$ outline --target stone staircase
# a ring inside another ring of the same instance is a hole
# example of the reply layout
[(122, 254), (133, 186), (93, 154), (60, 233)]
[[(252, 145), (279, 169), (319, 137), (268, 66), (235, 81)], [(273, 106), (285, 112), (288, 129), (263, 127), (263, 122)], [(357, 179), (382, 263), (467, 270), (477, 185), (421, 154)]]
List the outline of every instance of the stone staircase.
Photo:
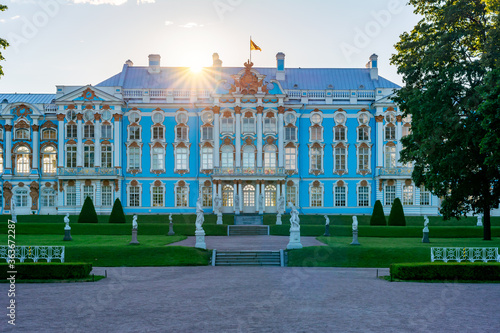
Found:
[(261, 215), (235, 215), (234, 218), (234, 225), (263, 225), (263, 216)]
[(221, 251), (213, 250), (212, 259), (212, 266), (279, 266), (284, 267), (284, 250), (274, 251)]
[(265, 235), (269, 235), (269, 226), (267, 225), (228, 225), (227, 234), (229, 236), (250, 236)]

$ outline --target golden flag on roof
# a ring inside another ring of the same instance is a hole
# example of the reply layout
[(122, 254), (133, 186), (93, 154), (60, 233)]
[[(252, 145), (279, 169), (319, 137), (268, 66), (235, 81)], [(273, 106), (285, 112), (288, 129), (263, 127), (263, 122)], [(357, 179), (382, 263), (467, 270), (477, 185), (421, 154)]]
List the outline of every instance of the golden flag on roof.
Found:
[(260, 47), (258, 46), (250, 39), (250, 50), (257, 50), (262, 51)]

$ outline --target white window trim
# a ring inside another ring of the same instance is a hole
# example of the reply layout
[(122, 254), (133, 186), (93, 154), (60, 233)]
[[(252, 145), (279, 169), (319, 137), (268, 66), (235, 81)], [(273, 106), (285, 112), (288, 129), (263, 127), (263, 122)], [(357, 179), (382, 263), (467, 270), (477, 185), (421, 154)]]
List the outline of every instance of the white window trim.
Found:
[[(113, 140), (114, 129), (113, 122), (112, 124), (109, 120), (107, 124), (103, 124), (101, 123), (99, 127), (100, 135), (100, 139)], [(105, 137), (102, 135), (103, 131), (103, 129), (102, 131), (103, 126), (110, 126), (110, 133), (111, 133), (110, 137)]]
[[(64, 128), (65, 132), (64, 133), (65, 139), (77, 139), (78, 133), (78, 125), (76, 123), (72, 124), (70, 124), (66, 123), (65, 126), (65, 130)], [(75, 126), (77, 128), (77, 132), (75, 137), (69, 137), (67, 136), (68, 130), (68, 126)]]
[[(14, 131), (14, 140), (26, 140), (28, 141), (32, 139), (32, 135), (31, 130), (30, 128), (16, 128)], [(17, 132), (20, 131), (27, 131), (28, 135), (28, 138), (22, 138), (24, 139), (18, 138), (17, 137)]]
[(336, 124), (332, 129), (332, 141), (336, 143), (344, 143), (348, 142), (348, 127), (345, 125), (341, 125), (345, 130), (345, 140), (335, 140), (335, 135), (336, 129), (339, 125), (340, 124)]
[[(278, 133), (278, 127), (281, 126), (282, 126), (282, 124), (278, 124), (278, 119), (276, 110), (270, 109), (263, 111), (262, 122), (262, 127), (263, 135), (274, 135)], [(270, 119), (275, 119), (275, 123), (274, 130), (270, 131), (267, 130), (265, 124), (265, 119), (268, 118), (267, 115), (269, 112), (273, 113), (273, 117)]]
[[(285, 133), (283, 133), (285, 137), (284, 140), (284, 142), (288, 143), (289, 142), (296, 143), (298, 140), (298, 128), (294, 125), (293, 127), (285, 126), (283, 132)], [(288, 128), (292, 128), (294, 130), (295, 134), (295, 140), (290, 140), (286, 139), (286, 131)]]
[[(241, 134), (244, 135), (255, 135), (256, 133), (257, 118), (255, 114), (255, 113), (248, 109), (249, 110), (242, 111), (242, 115), (240, 120), (241, 126)], [(254, 121), (253, 127), (252, 131), (244, 131), (244, 127), (243, 120), (245, 119), (253, 119)], [(244, 116), (245, 113), (249, 111), (252, 112), (252, 117), (249, 118)]]
[(360, 174), (363, 171), (363, 173), (369, 174), (372, 173), (371, 167), (372, 161), (372, 144), (368, 144), (368, 154), (369, 168), (368, 170), (360, 170), (359, 167), (359, 149), (361, 144), (358, 144), (354, 147), (356, 147), (356, 173)]
[(78, 206), (77, 195), (78, 191), (77, 193), (78, 187), (77, 189), (76, 183), (74, 186), (70, 186), (75, 188), (75, 205), (69, 205), (67, 200), (67, 196), (68, 192), (67, 188), (70, 187), (68, 184), (66, 184), (63, 186), (64, 190), (63, 189), (64, 196), (63, 201), (65, 206), (73, 207)]
[[(356, 129), (356, 142), (361, 143), (367, 143), (367, 144), (371, 142), (371, 127), (368, 125), (364, 126), (358, 126)], [(359, 130), (363, 128), (368, 128), (368, 140), (359, 140)]]
[[(84, 187), (86, 186), (84, 182), (81, 182), (80, 187), (80, 206), (83, 206), (84, 202), (86, 198), (84, 195)], [(93, 196), (92, 201), (95, 207), (96, 205), (96, 192), (97, 184), (91, 183), (91, 185), (89, 185), (93, 187)]]
[[(349, 207), (348, 204), (348, 197), (349, 187), (346, 185), (348, 184), (344, 182), (344, 184), (345, 185), (341, 186), (345, 188), (345, 206), (338, 206), (334, 203), (336, 203), (336, 196), (335, 198), (336, 193), (335, 188), (337, 187), (337, 183), (333, 183), (333, 207)], [(340, 187), (339, 185), (338, 187)]]
[[(150, 170), (151, 174), (153, 171), (166, 171), (166, 145), (165, 145), (162, 147), (163, 151), (163, 168), (159, 169), (154, 169), (153, 166), (153, 155), (154, 143), (151, 143), (149, 144), (150, 148)], [(141, 152), (141, 160), (142, 158), (142, 150)], [(157, 148), (159, 148), (158, 146)]]
[[(50, 140), (57, 140), (58, 138), (57, 134), (57, 130), (54, 128), (46, 128), (42, 130), (40, 134), (41, 134), (40, 139), (41, 141)], [(55, 133), (55, 138), (53, 139), (43, 139), (43, 134), (46, 132), (51, 132), (49, 131), (54, 131)]]
[(394, 203), (392, 202), (387, 204), (387, 192), (388, 194), (387, 187), (389, 186), (394, 187), (394, 197), (393, 202), (395, 198), (397, 198), (396, 192), (396, 188), (397, 188), (396, 184), (392, 185), (386, 185), (388, 184), (384, 185), (384, 191), (383, 198), (384, 206), (390, 206)]
[[(186, 146), (187, 147), (178, 147), (178, 145), (174, 145), (174, 172), (180, 170), (190, 172), (190, 155), (191, 151), (190, 148), (191, 144), (189, 143), (184, 142)], [(183, 148), (187, 149), (187, 169), (177, 169), (177, 149), (179, 148)]]
[[(295, 125), (297, 121), (298, 117), (297, 118), (297, 114), (296, 112), (292, 112), (288, 111), (284, 113), (284, 118), (283, 116), (284, 122), (284, 126), (287, 126), (285, 125), (291, 124), (295, 126), (296, 128), (296, 125)], [(296, 119), (292, 122), (286, 122), (286, 117), (288, 114), (292, 114), (295, 118)]]
[(292, 147), (284, 147), (283, 157), (284, 161), (283, 160), (285, 170), (288, 171), (292, 171), (297, 172), (298, 170), (298, 166), (299, 162), (298, 157), (298, 144), (295, 144), (293, 148), (295, 148), (295, 168), (293, 169), (286, 169), (286, 157), (287, 155), (285, 150)]
[(128, 127), (129, 126), (134, 122), (131, 122), (130, 117), (134, 113), (138, 115), (138, 120), (134, 123), (139, 124), (142, 118), (141, 113), (136, 110), (132, 110), (128, 112), (127, 112), (126, 116), (129, 123)]
[(416, 187), (414, 183), (412, 181), (412, 184), (408, 186), (412, 186), (413, 190), (412, 191), (412, 199), (413, 199), (411, 204), (405, 204), (404, 202), (404, 198), (405, 194), (404, 191), (404, 187), (407, 186), (404, 182), (402, 182), (401, 187), (401, 200), (402, 206), (415, 206), (416, 204)]
[(12, 193), (11, 204), (13, 199), (14, 201), (17, 194), (17, 190), (22, 189), (27, 190), (26, 194), (27, 198), (27, 205), (24, 207), (23, 205), (23, 209), (28, 209), (31, 211), (32, 204), (33, 204), (31, 195), (30, 194), (30, 189), (26, 185), (22, 187), (21, 187), (17, 185), (12, 188)]
[[(190, 188), (189, 183), (185, 182), (185, 185), (183, 186), (178, 186), (178, 184), (175, 184), (174, 189), (174, 207), (179, 208), (189, 208), (190, 206)], [(185, 206), (177, 206), (177, 188), (181, 188), (179, 187), (186, 187), (187, 189), (187, 205)]]
[[(395, 146), (388, 146), (387, 143), (384, 147), (383, 153), (384, 155), (384, 167), (387, 168), (396, 168), (397, 166), (397, 147)], [(394, 166), (392, 166), (388, 165), (387, 161), (388, 155), (387, 157), (388, 151), (387, 153), (387, 148), (394, 148), (394, 162), (395, 160)]]
[[(161, 183), (160, 187), (162, 188), (163, 200), (163, 206), (153, 206), (153, 188), (157, 186), (154, 185), (154, 183), (153, 181), (150, 185), (150, 207), (152, 208), (165, 207), (166, 205), (166, 187), (164, 183)], [(142, 185), (141, 187), (141, 205), (142, 203)]]
[[(308, 144), (309, 149), (308, 153), (309, 165), (309, 172), (310, 174), (313, 173), (319, 169), (313, 169), (312, 166), (312, 156), (311, 151), (313, 147), (311, 146), (314, 144)], [(319, 171), (321, 174), (324, 173), (324, 147), (325, 145), (324, 144), (320, 144), (321, 160), (321, 168)]]
[[(323, 126), (318, 124), (320, 126), (314, 126), (316, 124), (312, 124), (314, 125), (309, 126), (309, 141), (312, 142), (323, 142), (324, 140), (324, 128)], [(313, 127), (316, 128), (320, 128), (321, 130), (321, 139), (312, 139), (312, 129)]]
[[(127, 140), (128, 142), (137, 141), (142, 141), (142, 126), (131, 126), (130, 123), (127, 127)], [(139, 139), (131, 139), (130, 136), (130, 128), (133, 127), (138, 127), (139, 129)]]
[(336, 169), (336, 148), (341, 148), (339, 147), (335, 147), (338, 145), (336, 144), (332, 144), (333, 166), (333, 173), (336, 174), (340, 173), (341, 171), (343, 174), (347, 174), (348, 173), (349, 163), (348, 164), (349, 158), (349, 144), (344, 144), (345, 147), (344, 148), (346, 153), (345, 156), (345, 170), (340, 170)]
[[(200, 171), (211, 170), (214, 168), (214, 153), (215, 149), (212, 147), (203, 147), (201, 143), (200, 146), (199, 150), (200, 154)], [(212, 156), (212, 168), (206, 169), (204, 168), (203, 161), (203, 149), (212, 149), (212, 154), (208, 154)], [(188, 151), (188, 165), (189, 163), (189, 155), (190, 153)]]
[(127, 172), (130, 173), (130, 171), (135, 170), (139, 170), (139, 173), (143, 172), (142, 171), (142, 167), (143, 145), (144, 144), (140, 143), (138, 149), (139, 147), (139, 169), (131, 169), (129, 163), (129, 157), (128, 159), (129, 153), (129, 149), (132, 148), (138, 148), (136, 147), (130, 147), (130, 145), (127, 145), (126, 147), (127, 153), (127, 157), (126, 161), (127, 165)]
[(359, 188), (362, 187), (363, 187), (359, 181), (356, 186), (356, 206), (359, 207), (371, 207), (371, 186), (370, 182), (367, 182), (368, 194), (368, 205), (366, 206), (360, 206), (360, 202), (359, 198), (360, 192)]
[(312, 206), (312, 188), (314, 187), (313, 184), (315, 182), (311, 182), (309, 185), (309, 207), (312, 208), (324, 208), (325, 206), (325, 202), (324, 200), (325, 196), (324, 185), (321, 181), (319, 187), (321, 190), (321, 201), (322, 205), (320, 206)]
[[(235, 133), (236, 118), (234, 113), (233, 110), (227, 108), (221, 111), (220, 110), (219, 123), (219, 131), (221, 136), (226, 135), (234, 135)], [(223, 131), (223, 129), (222, 120), (226, 118), (227, 119), (229, 118), (224, 117), (224, 112), (225, 114), (228, 110), (231, 114), (232, 121), (232, 128), (230, 132), (226, 131)]]
[[(143, 192), (141, 183), (138, 183), (137, 186), (132, 186), (130, 182), (129, 182), (126, 187), (127, 199), (127, 207), (133, 207), (135, 208), (142, 207), (142, 194)], [(139, 187), (139, 206), (130, 206), (130, 188), (133, 187)], [(152, 187), (151, 190), (152, 192)]]

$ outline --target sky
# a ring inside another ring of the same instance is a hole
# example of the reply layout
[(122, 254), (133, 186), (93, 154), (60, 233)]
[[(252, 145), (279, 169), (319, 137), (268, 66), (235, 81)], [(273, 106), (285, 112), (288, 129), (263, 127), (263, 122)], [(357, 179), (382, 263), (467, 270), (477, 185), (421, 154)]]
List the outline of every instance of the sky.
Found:
[(218, 0), (0, 0), (0, 4), (8, 5), (8, 10), (0, 13), (0, 36), (11, 44), (6, 50), (0, 50), (7, 60), (1, 62), (5, 75), (0, 78), (0, 93), (55, 93), (56, 85), (94, 85), (121, 71), (123, 65), (129, 58), (138, 66), (147, 66), (149, 54), (161, 54), (161, 66), (212, 66), (212, 53), (217, 52), (224, 66), (242, 66), (249, 56), (249, 36), (263, 51), (252, 51), (252, 60), (255, 67), (275, 67), (277, 52), (285, 52), (285, 67), (320, 68), (363, 68), (373, 52), (378, 55), (379, 75), (401, 85), (402, 81), (395, 66), (390, 65), (390, 57), (395, 51), (394, 46), (403, 32), (411, 30), (420, 18), (413, 13), (413, 8), (406, 5), (407, 0)]

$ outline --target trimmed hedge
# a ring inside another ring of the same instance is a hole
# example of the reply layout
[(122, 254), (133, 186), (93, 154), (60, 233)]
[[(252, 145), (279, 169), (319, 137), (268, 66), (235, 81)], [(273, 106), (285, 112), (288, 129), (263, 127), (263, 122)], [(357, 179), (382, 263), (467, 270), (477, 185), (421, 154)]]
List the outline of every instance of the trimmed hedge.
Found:
[(375, 203), (372, 215), (370, 221), (370, 225), (375, 226), (386, 226), (387, 224), (384, 213), (382, 204), (380, 200), (377, 200)]
[(109, 217), (109, 223), (126, 223), (125, 216), (121, 202), (119, 198), (117, 198), (114, 203), (113, 206), (111, 213)]
[[(16, 273), (14, 278), (21, 280), (50, 279), (71, 279), (84, 278), (88, 276), (92, 270), (92, 263), (49, 263), (43, 262), (33, 263), (16, 263), (15, 266)], [(9, 271), (7, 263), (0, 263), (0, 279), (5, 280), (11, 276), (6, 272)]]
[(413, 263), (391, 264), (390, 269), (390, 273), (392, 278), (404, 280), (451, 280), (482, 281), (500, 281), (500, 263), (472, 263), (466, 262), (468, 263)]
[(406, 222), (403, 208), (401, 202), (399, 198), (395, 198), (395, 199), (391, 208), (388, 224), (390, 226), (406, 226)]
[(98, 220), (94, 205), (91, 198), (90, 197), (86, 197), (80, 213), (78, 219), (78, 223), (98, 223)]

